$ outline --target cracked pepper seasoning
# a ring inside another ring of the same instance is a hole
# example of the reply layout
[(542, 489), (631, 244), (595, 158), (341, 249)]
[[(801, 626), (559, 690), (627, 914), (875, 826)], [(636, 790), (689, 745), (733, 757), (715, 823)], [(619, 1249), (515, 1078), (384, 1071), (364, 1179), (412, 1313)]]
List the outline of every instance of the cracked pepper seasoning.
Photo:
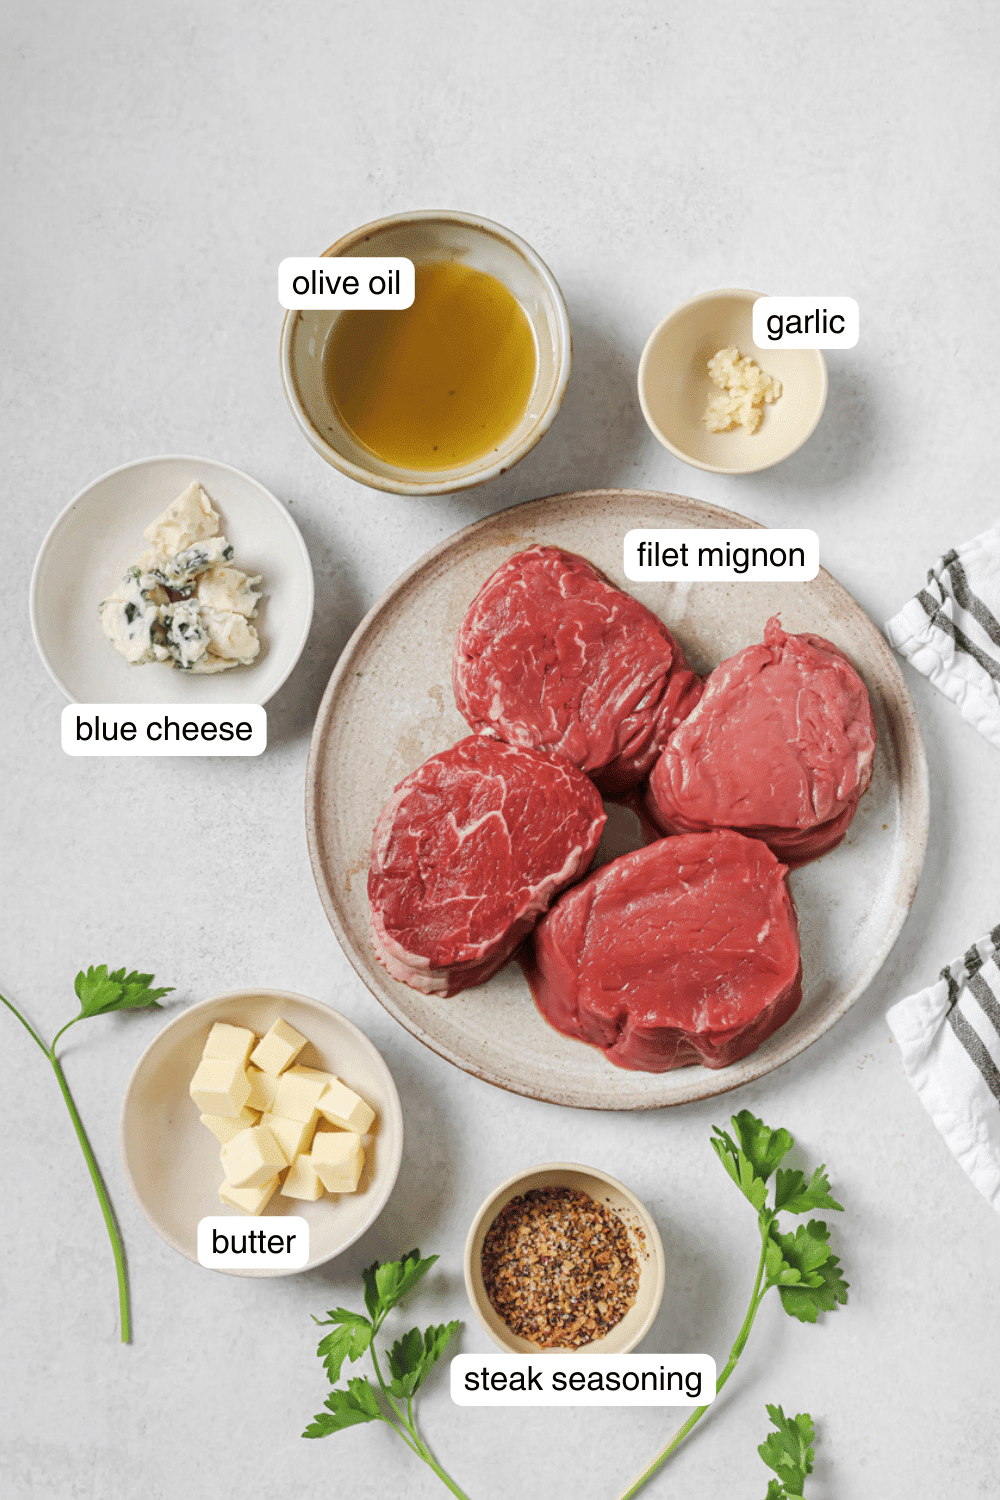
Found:
[(627, 1227), (616, 1212), (579, 1190), (563, 1187), (545, 1187), (513, 1198), (501, 1211), (485, 1236), (481, 1263), (484, 1286), (493, 1307), (512, 1333), (542, 1348), (577, 1348), (601, 1337), (620, 1322), (636, 1299), (640, 1272)]

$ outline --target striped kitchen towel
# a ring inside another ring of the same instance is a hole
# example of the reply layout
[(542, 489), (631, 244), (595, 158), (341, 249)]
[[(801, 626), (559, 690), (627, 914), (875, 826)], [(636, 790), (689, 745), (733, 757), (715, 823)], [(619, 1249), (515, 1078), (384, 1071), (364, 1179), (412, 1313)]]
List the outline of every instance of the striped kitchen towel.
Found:
[(1000, 1213), (1000, 965), (1000, 930), (1000, 925), (942, 972), (938, 982), (894, 1005), (886, 1016), (892, 1035), (901, 1048), (904, 1069), (930, 1116), (964, 1170), (995, 1209)]
[(928, 574), (928, 584), (884, 626), (891, 644), (958, 706), (964, 718), (1000, 749), (1000, 523), (945, 555)]

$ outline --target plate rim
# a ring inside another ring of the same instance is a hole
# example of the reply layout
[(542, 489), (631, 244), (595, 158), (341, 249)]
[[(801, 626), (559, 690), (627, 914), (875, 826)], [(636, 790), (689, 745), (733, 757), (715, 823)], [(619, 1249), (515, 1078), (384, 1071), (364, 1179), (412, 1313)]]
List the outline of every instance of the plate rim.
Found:
[[(766, 529), (761, 523), (708, 502), (671, 492), (608, 486), (600, 489), (567, 491), (523, 501), (479, 519), (449, 535), (418, 558), (379, 596), (355, 629), (334, 666), (318, 708), (310, 741), (305, 780), (305, 823), (310, 864), (321, 904), (340, 946), (366, 988), (401, 1026), (430, 1050), (469, 1075), (512, 1093), (565, 1107), (614, 1112), (635, 1112), (676, 1107), (727, 1093), (776, 1070), (822, 1037), (867, 990), (889, 957), (912, 907), (926, 855), (929, 826), (929, 778), (925, 747), (916, 708), (897, 659), (875, 622), (842, 584), (825, 568), (818, 570), (837, 594), (868, 622), (884, 668), (896, 686), (904, 734), (903, 745), (912, 757), (911, 779), (907, 787), (915, 826), (886, 939), (837, 1006), (813, 1023), (777, 1057), (761, 1059), (760, 1050), (719, 1071), (702, 1068), (691, 1084), (669, 1100), (643, 1100), (632, 1103), (575, 1100), (520, 1085), (454, 1053), (451, 1048), (435, 1039), (370, 982), (322, 872), (319, 835), (320, 761), (337, 695), (352, 672), (355, 653), (368, 630), (388, 604), (417, 576), (474, 534), (527, 510), (568, 501), (597, 501), (604, 497), (681, 502), (704, 515), (706, 528)], [(898, 784), (902, 806), (903, 782)]]
[(33, 563), (29, 586), (29, 619), (36, 652), (51, 680), (71, 704), (81, 702), (60, 678), (42, 645), (39, 628), (38, 609), (39, 577), (44, 560), (59, 530), (73, 509), (102, 484), (126, 471), (169, 462), (176, 462), (224, 470), (257, 488), (276, 508), (287, 524), (300, 552), (305, 574), (307, 603), (304, 628), (284, 673), (264, 698), (252, 700), (263, 706), (283, 687), (298, 663), (311, 631), (315, 606), (315, 581), (311, 558), (302, 533), (290, 511), (267, 486), (247, 472), (221, 460), (174, 453), (146, 455), (111, 468), (84, 485), (61, 509), (46, 530)]
[(336, 1250), (301, 1267), (242, 1270), (221, 1267), (205, 1268), (246, 1279), (260, 1279), (300, 1274), (328, 1263), (342, 1254), (371, 1228), (387, 1204), (395, 1186), (401, 1165), (404, 1140), (404, 1124), (401, 1104), (394, 1078), (379, 1049), (355, 1023), (324, 1001), (296, 992), (260, 987), (244, 987), (207, 998), (184, 1007), (164, 1025), (144, 1049), (134, 1066), (125, 1089), (119, 1114), (118, 1138), (120, 1158), (127, 1185), (134, 1201), (150, 1226), (163, 1242), (194, 1264), (201, 1265), (197, 1256), (152, 1217), (134, 1179), (129, 1159), (126, 1141), (126, 1113), (141, 1070), (151, 1054), (169, 1033), (190, 1016), (228, 1002), (262, 998), (278, 1001), (292, 1000), (326, 1012), (346, 1027), (374, 1056), (384, 1071), (388, 1087), (389, 1110), (396, 1128), (397, 1146), (392, 1156), (384, 1194), (358, 1230)]

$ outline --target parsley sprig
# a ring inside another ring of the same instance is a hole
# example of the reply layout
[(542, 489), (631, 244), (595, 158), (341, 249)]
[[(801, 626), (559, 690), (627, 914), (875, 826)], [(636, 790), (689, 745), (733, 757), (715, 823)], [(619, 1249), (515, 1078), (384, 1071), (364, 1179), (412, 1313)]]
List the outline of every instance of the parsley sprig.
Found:
[[(731, 1119), (735, 1137), (715, 1126), (711, 1145), (734, 1182), (757, 1212), (761, 1252), (748, 1310), (716, 1387), (718, 1393), (730, 1378), (746, 1344), (762, 1300), (775, 1287), (786, 1313), (804, 1322), (815, 1323), (821, 1311), (833, 1311), (847, 1302), (848, 1284), (842, 1278), (839, 1260), (830, 1249), (827, 1224), (813, 1218), (792, 1233), (779, 1229), (778, 1214), (803, 1215), (817, 1209), (843, 1210), (832, 1197), (824, 1166), (815, 1169), (807, 1181), (803, 1171), (778, 1167), (795, 1142), (786, 1129), (773, 1130), (745, 1109)], [(676, 1434), (618, 1500), (631, 1500), (681, 1443), (709, 1407), (698, 1406)], [(770, 1178), (774, 1177), (773, 1201), (768, 1204)]]
[(812, 1418), (807, 1412), (787, 1419), (781, 1407), (768, 1404), (766, 1410), (775, 1429), (757, 1449), (761, 1459), (778, 1475), (777, 1479), (770, 1480), (765, 1500), (796, 1500), (804, 1495), (805, 1479), (813, 1472), (814, 1450), (812, 1445), (815, 1437)]
[(152, 989), (154, 975), (121, 969), (110, 973), (106, 964), (77, 973), (74, 989), (80, 1002), (80, 1012), (62, 1027), (48, 1047), (18, 1009), (1, 994), (0, 1000), (18, 1019), (48, 1059), (54, 1071), (94, 1184), (113, 1250), (119, 1287), (121, 1342), (128, 1343), (131, 1337), (130, 1307), (124, 1249), (120, 1231), (99, 1167), (71, 1093), (61, 1064), (56, 1055), (56, 1045), (67, 1030), (81, 1020), (123, 1010), (157, 1007), (159, 999), (171, 992), (169, 988)]
[[(459, 1325), (457, 1321), (426, 1328), (422, 1333), (416, 1326), (396, 1341), (386, 1353), (390, 1381), (384, 1379), (374, 1339), (390, 1311), (413, 1289), (439, 1257), (422, 1258), (416, 1248), (397, 1261), (381, 1264), (377, 1261), (363, 1271), (364, 1299), (369, 1317), (340, 1307), (328, 1313), (326, 1319), (313, 1318), (320, 1326), (333, 1325), (334, 1331), (324, 1336), (317, 1349), (333, 1388), (324, 1403), (326, 1410), (317, 1414), (301, 1436), (308, 1438), (323, 1437), (356, 1425), (374, 1421), (384, 1421), (460, 1500), (468, 1498), (439, 1465), (416, 1430), (412, 1398), (440, 1358)], [(337, 1386), (345, 1360), (355, 1362), (369, 1351), (379, 1388), (378, 1393), (365, 1376), (350, 1378), (344, 1387)]]

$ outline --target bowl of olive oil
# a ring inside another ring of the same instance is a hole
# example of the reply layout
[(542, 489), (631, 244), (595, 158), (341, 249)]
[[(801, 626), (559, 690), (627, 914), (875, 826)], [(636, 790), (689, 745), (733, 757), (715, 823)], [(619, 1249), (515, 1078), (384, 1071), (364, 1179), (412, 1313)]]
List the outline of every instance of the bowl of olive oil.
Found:
[(550, 426), (563, 399), (571, 364), (571, 329), (561, 291), (545, 263), (523, 240), (498, 224), (465, 213), (420, 211), (383, 219), (357, 229), (324, 252), (327, 257), (408, 257), (415, 266), (415, 296), (410, 308), (389, 310), (298, 310), (285, 315), (280, 358), (286, 395), (299, 426), (313, 447), (330, 463), (364, 485), (406, 495), (448, 493), (471, 487), (503, 473), (533, 448)]

